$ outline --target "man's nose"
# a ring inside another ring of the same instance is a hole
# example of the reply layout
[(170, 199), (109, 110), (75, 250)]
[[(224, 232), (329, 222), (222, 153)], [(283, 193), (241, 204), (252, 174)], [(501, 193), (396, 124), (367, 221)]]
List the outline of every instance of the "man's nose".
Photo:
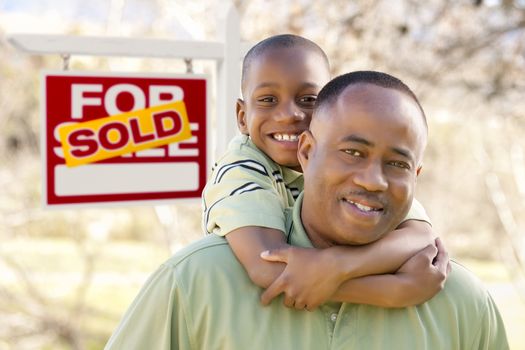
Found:
[(296, 103), (292, 101), (288, 103), (284, 104), (277, 114), (277, 120), (281, 122), (291, 123), (296, 122), (303, 121), (306, 117), (306, 113), (302, 109), (298, 107)]
[(370, 192), (378, 192), (385, 191), (388, 187), (388, 182), (385, 176), (381, 162), (377, 161), (370, 161), (366, 165), (355, 171), (353, 178), (355, 184)]

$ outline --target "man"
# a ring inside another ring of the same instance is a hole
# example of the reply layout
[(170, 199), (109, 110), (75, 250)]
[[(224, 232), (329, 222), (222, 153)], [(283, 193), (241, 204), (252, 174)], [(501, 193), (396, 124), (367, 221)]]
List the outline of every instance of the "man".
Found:
[[(453, 263), (445, 288), (429, 301), (417, 307), (390, 309), (360, 304), (328, 302), (311, 312), (286, 308), (276, 300), (266, 307), (261, 306), (259, 299), (261, 290), (252, 283), (223, 238), (208, 236), (182, 250), (159, 268), (146, 284), (127, 312), (108, 344), (107, 349), (466, 349), (508, 349), (502, 321), (494, 303), (475, 277), (460, 265)], [(338, 77), (327, 84), (319, 94), (310, 129), (300, 137), (298, 157), (304, 173), (304, 192), (287, 216), (288, 243), (296, 246), (322, 248), (338, 245), (360, 245), (374, 241), (393, 229), (406, 214), (413, 198), (416, 178), (420, 171), (427, 135), (425, 116), (416, 98), (407, 86), (392, 76), (376, 72), (355, 72)], [(409, 268), (413, 259), (428, 257), (430, 264), (435, 251), (424, 250), (401, 268)], [(396, 278), (392, 276), (364, 276), (374, 284), (374, 278)], [(341, 287), (352, 288), (351, 280)]]

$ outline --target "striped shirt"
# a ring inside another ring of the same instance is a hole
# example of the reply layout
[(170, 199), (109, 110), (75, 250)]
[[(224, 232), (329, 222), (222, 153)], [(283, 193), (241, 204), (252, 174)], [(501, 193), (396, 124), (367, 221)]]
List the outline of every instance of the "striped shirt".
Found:
[(301, 173), (279, 165), (272, 160), (256, 147), (247, 135), (238, 135), (230, 142), (228, 150), (215, 165), (203, 193), (203, 226), (207, 233), (215, 233), (222, 236), (240, 227), (255, 226), (277, 229), (284, 232), (284, 210), (292, 206), (303, 188), (303, 178)]

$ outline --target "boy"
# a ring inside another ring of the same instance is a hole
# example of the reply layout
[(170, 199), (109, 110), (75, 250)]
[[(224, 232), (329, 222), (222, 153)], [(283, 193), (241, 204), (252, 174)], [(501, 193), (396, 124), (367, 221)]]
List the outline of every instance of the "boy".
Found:
[[(344, 281), (354, 278), (357, 284), (360, 276), (392, 273), (398, 270), (403, 263), (434, 240), (428, 220), (419, 203), (414, 202), (408, 218), (386, 237), (368, 245), (357, 247), (331, 247), (323, 250), (294, 248), (286, 249), (284, 209), (292, 206), (303, 187), (301, 170), (297, 157), (297, 143), (299, 135), (308, 128), (317, 95), (323, 85), (330, 80), (328, 59), (320, 47), (305, 38), (292, 35), (279, 35), (264, 40), (253, 47), (247, 54), (243, 62), (241, 89), (244, 99), (237, 102), (237, 123), (242, 135), (231, 141), (228, 152), (218, 161), (203, 193), (204, 215), (203, 219), (207, 232), (225, 236), (232, 249), (254, 283), (268, 290), (261, 296), (264, 304), (281, 292), (285, 292), (285, 306), (310, 310), (327, 301)], [(398, 273), (394, 281), (377, 275), (374, 285), (366, 284), (348, 293), (346, 301), (388, 307), (402, 307), (418, 304), (430, 298), (442, 288), (447, 271), (428, 269), (419, 273)], [(354, 203), (356, 209), (365, 212), (375, 209), (362, 204)], [(446, 258), (446, 254), (441, 252), (438, 258)]]

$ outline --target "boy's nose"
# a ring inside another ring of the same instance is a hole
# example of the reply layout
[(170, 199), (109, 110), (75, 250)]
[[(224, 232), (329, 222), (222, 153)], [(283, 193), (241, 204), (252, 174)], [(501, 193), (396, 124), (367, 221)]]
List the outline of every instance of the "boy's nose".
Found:
[(306, 117), (306, 113), (296, 105), (292, 103), (287, 106), (283, 106), (283, 108), (279, 111), (277, 119), (278, 121), (287, 122), (295, 122), (304, 120)]

